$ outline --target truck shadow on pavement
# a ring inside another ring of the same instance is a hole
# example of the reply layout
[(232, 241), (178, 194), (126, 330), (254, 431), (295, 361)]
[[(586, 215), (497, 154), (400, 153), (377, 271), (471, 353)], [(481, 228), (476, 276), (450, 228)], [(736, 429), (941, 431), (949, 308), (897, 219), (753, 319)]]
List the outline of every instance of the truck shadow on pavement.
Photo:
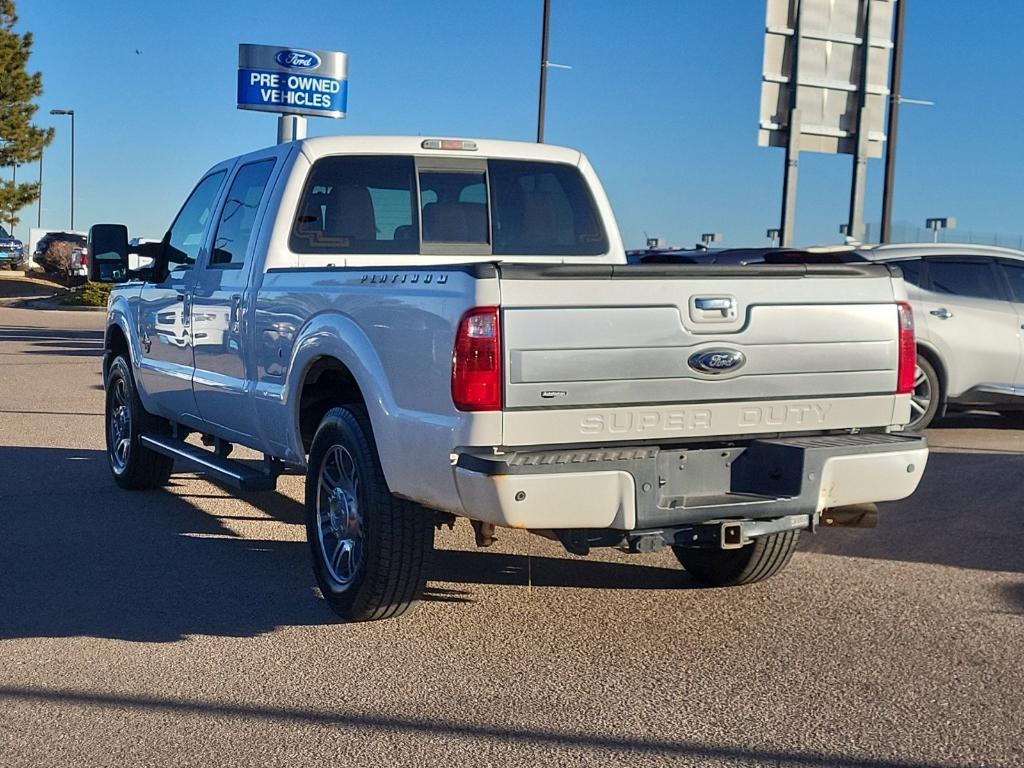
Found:
[(254, 636), (284, 625), (330, 624), (335, 618), (314, 589), (305, 542), (241, 538), (217, 518), (167, 491), (127, 493), (117, 488), (110, 478), (104, 452), (93, 450), (0, 447), (0, 638), (89, 636), (152, 642), (171, 642), (192, 634)]
[(645, 565), (637, 561), (619, 563), (566, 557), (567, 558), (457, 550), (437, 550), (435, 554), (432, 576), (436, 581), (472, 584), (548, 587), (629, 590), (635, 589), (654, 590), (696, 588), (696, 584), (679, 568), (667, 568)]
[(23, 354), (44, 355), (57, 355), (70, 357), (91, 356), (102, 356), (104, 341), (104, 331), (100, 330), (77, 329), (69, 330), (35, 328), (23, 326), (6, 326), (0, 329), (0, 344), (5, 342), (24, 346)]
[(803, 551), (867, 558), (938, 564), (961, 568), (1024, 573), (1024, 454), (944, 453), (931, 453), (922, 483), (914, 495), (901, 501), (881, 504), (878, 528), (871, 530), (842, 529), (821, 531), (815, 536), (804, 536), (801, 547)]
[[(242, 499), (264, 513), (220, 518), (189, 502), (190, 495), (160, 491), (129, 493), (116, 488), (109, 476), (104, 452), (95, 450), (0, 447), (0, 638), (91, 636), (149, 642), (171, 642), (193, 634), (251, 637), (288, 625), (320, 625), (338, 621), (314, 589), (306, 541), (239, 537), (225, 522), (267, 520), (302, 525), (302, 504), (278, 493), (253, 494)], [(1024, 478), (1024, 456), (940, 453), (932, 456), (922, 488), (910, 500), (884, 505), (879, 529), (827, 531), (805, 539), (803, 551), (1024, 573), (1024, 526), (1020, 525), (1020, 495), (1006, 495), (1006, 477)], [(618, 589), (676, 589), (694, 586), (683, 570), (634, 563), (460, 550), (438, 550), (432, 575), (424, 600), (451, 603), (473, 603), (473, 592), (459, 584)], [(1024, 613), (1023, 585), (1005, 597)], [(196, 482), (176, 476), (175, 484)]]
[[(194, 634), (245, 637), (270, 632), (281, 626), (329, 624), (339, 622), (315, 590), (306, 541), (241, 537), (227, 525), (232, 521), (258, 527), (262, 520), (304, 525), (302, 504), (276, 493), (249, 494), (241, 500), (254, 506), (253, 515), (234, 513), (223, 519), (196, 506), (204, 499), (222, 498), (201, 490), (191, 496), (183, 486), (196, 481), (179, 475), (171, 479), (178, 491), (124, 492), (111, 481), (104, 451), (82, 449), (0, 447), (0, 639), (87, 636), (147, 642), (172, 642)], [(429, 585), (423, 599), (428, 602), (473, 603), (473, 592), (457, 588), (457, 584), (526, 585), (530, 572), (535, 586), (589, 587), (625, 589), (664, 589), (689, 586), (682, 570), (583, 560), (525, 556), (438, 550), (431, 576), (445, 585)]]

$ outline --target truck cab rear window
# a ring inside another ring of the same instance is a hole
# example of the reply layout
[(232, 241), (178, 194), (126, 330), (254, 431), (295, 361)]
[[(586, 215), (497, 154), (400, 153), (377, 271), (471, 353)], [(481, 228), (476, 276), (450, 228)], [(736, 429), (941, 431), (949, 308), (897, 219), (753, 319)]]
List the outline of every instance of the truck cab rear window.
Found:
[(415, 158), (396, 156), (341, 156), (319, 159), (311, 170), (289, 242), (296, 253), (381, 254), (416, 254), (427, 249), (434, 255), (447, 244), (459, 246), (453, 253), (505, 256), (582, 256), (607, 254), (608, 240), (592, 196), (579, 170), (572, 165), (534, 161), (488, 159), (485, 170), (480, 160), (462, 167), (420, 168), (417, 182)]

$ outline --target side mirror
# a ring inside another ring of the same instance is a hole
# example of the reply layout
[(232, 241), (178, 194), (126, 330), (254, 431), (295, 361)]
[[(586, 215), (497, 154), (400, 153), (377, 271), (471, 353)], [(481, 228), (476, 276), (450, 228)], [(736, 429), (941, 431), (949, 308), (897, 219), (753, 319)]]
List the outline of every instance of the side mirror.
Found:
[(123, 224), (98, 224), (90, 227), (88, 235), (88, 250), (89, 258), (88, 279), (95, 282), (110, 283), (126, 282), (129, 278), (129, 261), (128, 228)]

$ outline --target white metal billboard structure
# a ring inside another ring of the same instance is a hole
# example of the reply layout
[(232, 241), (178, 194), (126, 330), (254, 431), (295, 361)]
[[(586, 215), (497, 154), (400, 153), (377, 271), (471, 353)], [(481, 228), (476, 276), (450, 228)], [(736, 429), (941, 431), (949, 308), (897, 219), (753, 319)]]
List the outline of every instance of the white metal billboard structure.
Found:
[(884, 122), (889, 90), (889, 65), (892, 48), (892, 25), (896, 0), (767, 0), (765, 44), (758, 144), (787, 148), (783, 200), (781, 245), (792, 245), (799, 151), (854, 155), (850, 208), (849, 231), (855, 239), (863, 235), (863, 202), (867, 158), (880, 157), (885, 139)]

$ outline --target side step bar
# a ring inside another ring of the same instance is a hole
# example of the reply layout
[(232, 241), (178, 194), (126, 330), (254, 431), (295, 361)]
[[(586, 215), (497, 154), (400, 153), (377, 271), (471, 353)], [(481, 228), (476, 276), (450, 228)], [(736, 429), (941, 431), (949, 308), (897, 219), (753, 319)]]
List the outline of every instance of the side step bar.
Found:
[(205, 450), (169, 436), (145, 433), (139, 439), (142, 446), (169, 457), (195, 471), (207, 475), (210, 479), (238, 490), (251, 491), (274, 490), (276, 486), (277, 475), (269, 471), (255, 468), (237, 461), (216, 456), (213, 452)]

